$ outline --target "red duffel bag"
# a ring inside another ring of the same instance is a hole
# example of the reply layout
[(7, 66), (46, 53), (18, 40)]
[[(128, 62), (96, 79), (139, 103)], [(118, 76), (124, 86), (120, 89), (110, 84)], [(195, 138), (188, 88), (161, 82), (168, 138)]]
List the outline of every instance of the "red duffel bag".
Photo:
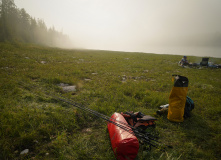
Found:
[[(108, 127), (109, 134), (113, 151), (114, 151), (115, 157), (119, 160), (131, 160), (135, 159), (138, 153), (139, 147), (139, 142), (137, 138), (137, 137), (121, 128), (112, 123), (109, 122), (107, 127)], [(111, 118), (110, 120), (115, 122), (129, 129), (130, 129), (129, 127), (119, 122), (120, 121), (127, 124), (127, 122), (123, 116), (119, 113), (116, 113), (116, 112), (111, 116), (112, 120)], [(114, 120), (112, 119), (116, 119)], [(133, 132), (132, 130), (131, 132)]]

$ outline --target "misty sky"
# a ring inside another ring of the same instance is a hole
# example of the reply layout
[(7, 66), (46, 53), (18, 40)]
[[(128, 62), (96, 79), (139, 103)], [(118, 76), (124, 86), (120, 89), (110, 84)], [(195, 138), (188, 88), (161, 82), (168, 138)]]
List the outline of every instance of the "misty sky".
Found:
[(54, 26), (56, 30), (61, 31), (69, 36), (73, 41), (73, 47), (112, 50), (149, 52), (148, 48), (160, 46), (176, 46), (193, 45), (207, 41), (213, 40), (216, 36), (221, 34), (221, 0), (62, 0), (15, 0), (15, 3), (18, 8), (23, 8), (33, 17), (43, 19), (48, 27)]

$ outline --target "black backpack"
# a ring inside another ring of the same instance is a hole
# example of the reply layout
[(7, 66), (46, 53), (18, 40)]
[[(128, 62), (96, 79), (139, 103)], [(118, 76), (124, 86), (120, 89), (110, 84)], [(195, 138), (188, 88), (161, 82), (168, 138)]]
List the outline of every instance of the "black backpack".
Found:
[(187, 95), (186, 100), (186, 102), (184, 112), (184, 118), (190, 117), (191, 115), (190, 114), (191, 112), (194, 108), (194, 104), (193, 100), (189, 97)]

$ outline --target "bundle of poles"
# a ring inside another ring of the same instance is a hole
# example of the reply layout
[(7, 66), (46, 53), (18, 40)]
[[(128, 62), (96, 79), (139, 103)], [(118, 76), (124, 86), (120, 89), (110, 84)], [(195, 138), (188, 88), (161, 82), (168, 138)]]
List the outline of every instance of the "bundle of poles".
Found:
[(157, 142), (157, 137), (147, 132), (143, 133), (139, 128), (136, 128), (132, 126), (127, 123), (122, 122), (107, 116), (103, 114), (89, 108), (73, 101), (64, 97), (60, 95), (61, 96), (50, 95), (51, 97), (55, 99), (63, 102), (69, 105), (76, 107), (80, 109), (96, 116), (97, 117), (102, 119), (119, 127), (133, 135), (134, 135), (138, 138), (139, 142), (147, 146), (150, 151), (151, 147), (161, 148), (160, 147), (160, 145), (158, 141)]
[[(153, 147), (157, 148), (161, 150), (165, 150), (166, 147), (170, 147), (171, 146), (163, 145), (157, 141), (158, 136), (157, 138), (157, 136), (150, 134), (152, 133), (145, 132), (138, 128), (136, 128), (132, 126), (127, 123), (122, 122), (107, 116), (103, 114), (89, 108), (84, 105), (77, 103), (70, 99), (68, 99), (62, 95), (49, 92), (39, 91), (44, 93), (46, 97), (49, 97), (59, 101), (64, 102), (64, 103), (75, 107), (79, 109), (89, 113), (96, 116), (97, 117), (102, 119), (119, 127), (133, 135), (137, 137), (140, 143), (145, 146), (146, 149), (149, 150)], [(26, 88), (27, 87), (33, 88), (34, 89), (38, 88), (38, 92), (40, 87), (39, 86), (35, 88), (34, 86), (27, 86), (27, 84), (21, 83), (20, 84)], [(35, 93), (34, 94), (39, 97), (39, 95)]]

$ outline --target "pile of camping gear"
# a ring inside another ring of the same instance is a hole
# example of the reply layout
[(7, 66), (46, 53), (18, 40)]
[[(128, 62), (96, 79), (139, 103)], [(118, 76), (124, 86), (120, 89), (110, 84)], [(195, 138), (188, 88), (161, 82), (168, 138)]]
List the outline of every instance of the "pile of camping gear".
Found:
[[(110, 118), (119, 124), (119, 122), (123, 122), (123, 124), (127, 124), (124, 126), (131, 131), (127, 132), (121, 127), (117, 126), (113, 123), (108, 123), (108, 127), (112, 148), (114, 152), (116, 158), (120, 160), (125, 160), (129, 159), (131, 160), (135, 159), (138, 153), (139, 147), (139, 141), (141, 145), (144, 137), (144, 142), (150, 146), (153, 146), (159, 148), (159, 144), (153, 135), (147, 133), (143, 135), (138, 135), (141, 133), (145, 133), (145, 130), (149, 127), (156, 127), (156, 118), (142, 114), (141, 112), (126, 112), (122, 113), (114, 113)], [(167, 113), (167, 117), (169, 121), (176, 122), (183, 122), (185, 118), (190, 117), (190, 113), (194, 108), (194, 104), (191, 98), (187, 97), (188, 85), (188, 78), (181, 76), (177, 75), (173, 75), (174, 86), (171, 91), (169, 98), (169, 104), (164, 105), (160, 106), (160, 110), (157, 111), (157, 114), (163, 115), (161, 114)], [(166, 147), (172, 147), (170, 146), (165, 146)], [(132, 130), (129, 129), (132, 128)], [(134, 131), (134, 133), (131, 132)]]
[(159, 109), (156, 113), (159, 115), (166, 114), (168, 113), (167, 117), (170, 121), (179, 122), (183, 122), (184, 118), (186, 118), (190, 117), (191, 110), (192, 111), (194, 108), (194, 104), (193, 100), (189, 97), (187, 96), (188, 86), (188, 79), (185, 77), (177, 75), (172, 75), (174, 76), (173, 81), (174, 81), (174, 85), (171, 91), (169, 98), (169, 104), (159, 106), (160, 110)]
[[(158, 137), (150, 133), (146, 132), (146, 129), (150, 127), (155, 127), (157, 119), (153, 117), (148, 115), (144, 115), (143, 113), (139, 112), (123, 112), (119, 113), (115, 112), (111, 117), (109, 117), (91, 109), (67, 99), (60, 97), (53, 97), (57, 99), (81, 109), (90, 113), (108, 122), (107, 126), (112, 147), (114, 153), (116, 158), (120, 160), (128, 160), (128, 159), (132, 160), (136, 158), (138, 153), (139, 147), (141, 145), (145, 145), (149, 150), (153, 147), (159, 148), (163, 150), (168, 147), (172, 147), (164, 144), (159, 143)], [(170, 93), (169, 100), (169, 104), (161, 106), (159, 111), (156, 112), (161, 115), (167, 112), (167, 117), (169, 121), (176, 122), (183, 122), (185, 118), (190, 116), (190, 111), (194, 108), (194, 104), (192, 100), (187, 96), (188, 86), (189, 81), (186, 77), (178, 75), (173, 75), (174, 85)]]
[[(151, 127), (155, 128), (157, 119), (153, 117), (148, 115), (144, 115), (143, 113), (139, 112), (124, 112), (118, 113), (116, 112), (110, 117), (100, 113), (87, 107), (75, 102), (60, 95), (49, 94), (45, 94), (57, 100), (64, 102), (69, 105), (71, 105), (96, 116), (108, 122), (107, 126), (112, 147), (114, 153), (116, 158), (120, 160), (132, 160), (136, 158), (139, 150), (139, 145), (145, 145), (145, 148), (149, 150), (153, 147), (160, 148), (158, 149), (164, 150), (168, 147), (172, 147), (162, 144), (158, 141), (158, 137), (146, 131), (147, 128)], [(159, 111), (156, 112), (161, 115), (167, 112), (167, 117), (169, 121), (178, 122), (183, 122), (185, 118), (190, 116), (190, 111), (194, 108), (194, 104), (192, 100), (187, 96), (188, 86), (188, 80), (185, 76), (173, 75), (174, 79), (174, 85), (171, 91), (169, 98), (169, 104), (161, 106)]]
[(209, 58), (206, 57), (202, 58), (201, 62), (197, 63), (190, 63), (187, 61), (187, 57), (185, 56), (183, 56), (182, 60), (178, 62), (178, 66), (179, 65), (183, 67), (200, 68), (204, 67), (211, 68), (215, 68), (213, 69), (218, 68), (216, 69), (221, 68), (221, 64), (214, 64), (213, 62), (209, 62)]

